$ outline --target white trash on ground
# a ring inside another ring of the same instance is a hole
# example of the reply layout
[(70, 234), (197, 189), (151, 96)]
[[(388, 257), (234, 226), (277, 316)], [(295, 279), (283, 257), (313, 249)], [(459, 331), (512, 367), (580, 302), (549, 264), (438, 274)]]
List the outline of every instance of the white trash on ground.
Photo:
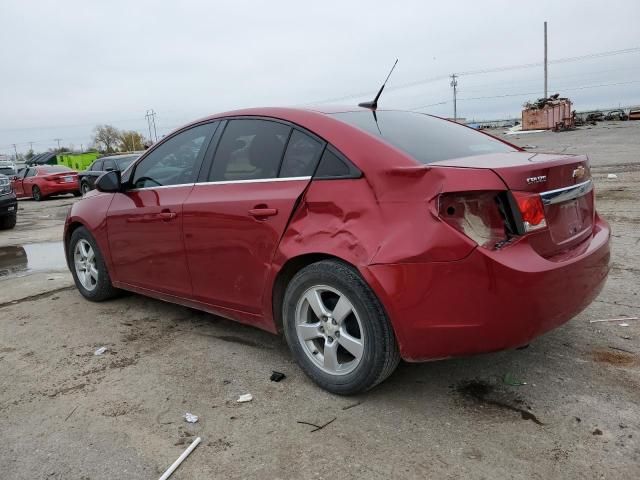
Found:
[(199, 418), (198, 416), (191, 413), (185, 413), (184, 417), (187, 422), (190, 423), (194, 423), (198, 422)]
[(98, 356), (103, 354), (107, 351), (107, 347), (103, 347), (105, 346), (98, 348), (94, 353), (95, 356)]
[(242, 403), (249, 402), (253, 400), (253, 398), (252, 394), (249, 393), (247, 394), (240, 395), (237, 401), (238, 403)]
[(613, 174), (611, 173), (607, 175), (607, 179), (616, 179), (618, 178), (616, 174)]

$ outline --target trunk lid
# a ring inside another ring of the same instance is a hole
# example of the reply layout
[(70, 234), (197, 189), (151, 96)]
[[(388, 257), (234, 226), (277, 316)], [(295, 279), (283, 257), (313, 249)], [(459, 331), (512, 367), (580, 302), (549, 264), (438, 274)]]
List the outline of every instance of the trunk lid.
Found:
[[(547, 227), (531, 233), (530, 243), (542, 256), (549, 257), (564, 252), (579, 244), (592, 233), (595, 215), (595, 204), (588, 159), (585, 155), (547, 154), (538, 154), (526, 152), (510, 152), (512, 153), (482, 155), (442, 161), (430, 164), (433, 166), (492, 169), (512, 192), (525, 192), (539, 194), (542, 202)], [(514, 203), (512, 207), (518, 208)]]

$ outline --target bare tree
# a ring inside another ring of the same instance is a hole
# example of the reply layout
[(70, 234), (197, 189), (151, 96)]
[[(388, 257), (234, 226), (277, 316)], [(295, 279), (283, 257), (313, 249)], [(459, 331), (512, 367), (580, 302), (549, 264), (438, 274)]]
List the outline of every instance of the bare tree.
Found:
[(131, 151), (142, 150), (145, 140), (143, 136), (138, 132), (132, 130), (128, 131), (120, 131), (119, 146), (121, 151)]
[(99, 125), (94, 128), (94, 135), (93, 139), (94, 143), (98, 148), (103, 147), (103, 150), (107, 153), (114, 152), (120, 138), (120, 131), (116, 128), (110, 125)]

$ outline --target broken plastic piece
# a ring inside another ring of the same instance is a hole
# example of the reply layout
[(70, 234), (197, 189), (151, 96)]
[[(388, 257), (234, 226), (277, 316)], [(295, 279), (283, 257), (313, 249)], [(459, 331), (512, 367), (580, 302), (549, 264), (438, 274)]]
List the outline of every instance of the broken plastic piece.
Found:
[(270, 380), (275, 382), (279, 382), (285, 378), (286, 378), (286, 375), (280, 372), (274, 371), (272, 371), (272, 376), (271, 374)]
[(507, 385), (514, 386), (522, 386), (527, 385), (527, 382), (522, 382), (514, 378), (511, 374), (507, 373), (506, 372), (503, 378), (503, 383)]
[(240, 395), (237, 401), (238, 403), (242, 403), (249, 402), (253, 400), (253, 398), (252, 394), (249, 393), (247, 394)]
[(602, 319), (594, 320), (590, 320), (589, 323), (611, 322), (624, 321), (636, 320), (640, 320), (640, 317), (618, 317), (620, 318)]
[(197, 437), (191, 444), (179, 457), (164, 473), (159, 480), (164, 480), (168, 479), (171, 475), (179, 466), (186, 458), (197, 446), (201, 441), (201, 437)]
[(98, 356), (103, 354), (107, 351), (107, 347), (103, 347), (105, 346), (98, 348), (94, 353), (95, 356)]
[(630, 325), (627, 323), (620, 323), (619, 326), (623, 327), (627, 327)]
[(198, 421), (199, 417), (196, 415), (189, 413), (185, 413), (184, 417), (187, 422), (190, 423), (195, 423)]
[(616, 174), (613, 174), (611, 173), (607, 175), (607, 179), (616, 179), (618, 178)]

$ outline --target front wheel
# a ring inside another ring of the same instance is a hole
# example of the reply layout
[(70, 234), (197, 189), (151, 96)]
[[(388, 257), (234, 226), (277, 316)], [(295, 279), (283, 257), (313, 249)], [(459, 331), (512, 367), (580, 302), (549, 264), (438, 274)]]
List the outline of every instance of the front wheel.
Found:
[(38, 186), (33, 186), (32, 191), (32, 198), (36, 201), (41, 201), (43, 198), (41, 191)]
[(119, 292), (111, 283), (110, 277), (103, 258), (95, 240), (84, 227), (80, 227), (73, 231), (69, 242), (67, 246), (68, 252), (69, 265), (77, 288), (83, 296), (89, 300), (98, 302), (115, 297)]
[(401, 359), (393, 330), (382, 306), (373, 292), (355, 269), (339, 261), (327, 260), (307, 266), (295, 275), (286, 289), (283, 305), (284, 332), (287, 342), (297, 362), (308, 376), (321, 387), (333, 393), (348, 395), (368, 390), (384, 380), (394, 371)]
[(1, 217), (0, 218), (0, 230), (3, 230), (12, 229), (16, 226), (17, 220), (17, 214), (12, 214), (14, 215), (8, 215)]
[(89, 184), (86, 182), (82, 182), (81, 187), (81, 193), (83, 196), (85, 195), (91, 190)]

